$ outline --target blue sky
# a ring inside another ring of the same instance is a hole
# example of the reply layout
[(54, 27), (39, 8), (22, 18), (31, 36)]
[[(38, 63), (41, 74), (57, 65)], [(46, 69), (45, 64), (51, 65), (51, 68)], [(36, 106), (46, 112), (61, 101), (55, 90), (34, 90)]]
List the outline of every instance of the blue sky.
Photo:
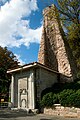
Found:
[[(41, 41), (42, 24), (43, 20), (42, 11), (43, 10), (46, 5), (47, 7), (47, 1), (49, 4), (49, 0), (0, 0), (0, 46), (4, 47), (7, 46), (9, 50), (10, 50), (16, 55), (18, 59), (21, 63), (22, 64), (31, 63), (29, 62), (37, 61), (37, 58), (39, 49), (40, 39)], [(52, 2), (54, 1), (52, 0), (51, 0)], [(55, 1), (57, 0), (53, 0)]]

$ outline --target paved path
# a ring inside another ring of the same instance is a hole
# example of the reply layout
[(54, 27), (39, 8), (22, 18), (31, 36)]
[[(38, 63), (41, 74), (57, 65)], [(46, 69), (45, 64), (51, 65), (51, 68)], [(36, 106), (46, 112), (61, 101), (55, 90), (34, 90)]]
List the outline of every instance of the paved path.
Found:
[(36, 114), (38, 115), (31, 114), (27, 114), (25, 110), (24, 112), (22, 111), (18, 111), (4, 110), (0, 110), (0, 120), (80, 120), (80, 119), (76, 118), (66, 118), (58, 116), (53, 116), (42, 114)]

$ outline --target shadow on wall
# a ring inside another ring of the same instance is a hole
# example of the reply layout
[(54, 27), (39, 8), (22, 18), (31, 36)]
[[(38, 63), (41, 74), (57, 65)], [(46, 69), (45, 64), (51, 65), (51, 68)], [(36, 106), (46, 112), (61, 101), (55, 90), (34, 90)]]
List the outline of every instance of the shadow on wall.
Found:
[(58, 63), (54, 50), (55, 52), (55, 48), (52, 46), (55, 44), (51, 44), (54, 42), (51, 41), (53, 38), (50, 40), (50, 39), (46, 32), (45, 33), (46, 41), (45, 45), (46, 43), (46, 49), (45, 54), (46, 52), (45, 57), (45, 65), (52, 69), (56, 71), (58, 71)]
[(44, 95), (50, 92), (52, 92), (52, 87), (49, 87), (45, 89), (41, 92), (41, 99), (42, 99)]

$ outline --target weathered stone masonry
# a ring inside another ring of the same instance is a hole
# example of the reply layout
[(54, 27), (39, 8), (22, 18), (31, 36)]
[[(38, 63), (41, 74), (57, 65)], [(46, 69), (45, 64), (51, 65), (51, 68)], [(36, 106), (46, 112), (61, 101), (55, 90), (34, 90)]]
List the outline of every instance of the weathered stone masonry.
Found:
[[(65, 38), (64, 33), (61, 26), (60, 22), (58, 18), (58, 15), (57, 10), (55, 6), (50, 6), (52, 7), (48, 7), (43, 11), (44, 19), (43, 28), (41, 41), (40, 48), (38, 56), (38, 61), (42, 64), (46, 65), (48, 67), (57, 71), (61, 73), (61, 80), (63, 81), (68, 79), (68, 81), (74, 81), (72, 80), (76, 78), (76, 68), (73, 58), (71, 50), (68, 44), (66, 39)], [(56, 15), (57, 12), (57, 17)]]
[(71, 118), (80, 118), (80, 108), (70, 107), (64, 107), (58, 104), (55, 104), (53, 109), (49, 108), (44, 108), (44, 114), (53, 115), (59, 116), (57, 115)]

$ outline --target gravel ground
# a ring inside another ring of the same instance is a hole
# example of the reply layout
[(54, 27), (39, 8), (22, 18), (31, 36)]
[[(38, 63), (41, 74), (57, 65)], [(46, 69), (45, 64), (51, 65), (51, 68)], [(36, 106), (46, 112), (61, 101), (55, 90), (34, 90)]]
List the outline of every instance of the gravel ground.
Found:
[(80, 119), (76, 118), (66, 118), (58, 116), (53, 116), (42, 114), (38, 114), (36, 115), (31, 113), (29, 114), (28, 115), (26, 111), (22, 112), (24, 111), (19, 111), (5, 110), (0, 110), (0, 120), (80, 120)]

